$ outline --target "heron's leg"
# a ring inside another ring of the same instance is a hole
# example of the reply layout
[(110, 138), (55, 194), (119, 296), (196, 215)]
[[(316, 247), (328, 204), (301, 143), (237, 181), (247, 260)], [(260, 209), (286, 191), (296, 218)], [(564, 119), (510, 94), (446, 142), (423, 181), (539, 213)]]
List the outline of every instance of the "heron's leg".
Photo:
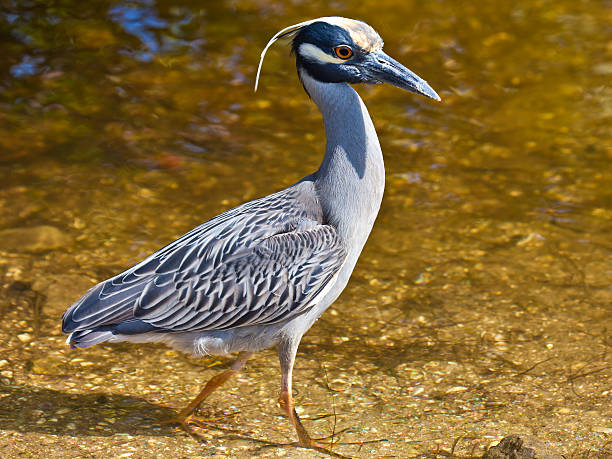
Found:
[(189, 424), (199, 424), (198, 419), (194, 413), (203, 401), (215, 390), (243, 368), (252, 354), (251, 352), (241, 352), (236, 359), (228, 369), (210, 379), (200, 393), (182, 410), (174, 417), (168, 420), (162, 422), (162, 424), (180, 424), (185, 427)]
[(281, 391), (279, 401), (281, 407), (289, 418), (295, 429), (298, 437), (299, 445), (303, 447), (314, 449), (320, 449), (325, 447), (311, 438), (301, 422), (295, 409), (294, 402), (292, 395), (292, 372), (296, 354), (299, 343), (299, 338), (296, 342), (283, 342), (278, 345), (278, 351), (282, 375), (281, 380)]

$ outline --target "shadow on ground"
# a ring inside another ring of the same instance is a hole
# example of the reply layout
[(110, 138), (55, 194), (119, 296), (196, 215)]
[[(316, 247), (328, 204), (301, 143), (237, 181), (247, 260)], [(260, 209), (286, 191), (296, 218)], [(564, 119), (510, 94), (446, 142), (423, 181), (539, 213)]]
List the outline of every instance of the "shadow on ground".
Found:
[(24, 432), (35, 432), (59, 435), (82, 436), (110, 436), (123, 433), (134, 435), (167, 436), (175, 428), (171, 426), (155, 426), (156, 422), (169, 418), (175, 414), (172, 410), (152, 403), (141, 398), (121, 395), (114, 395), (106, 393), (80, 394), (70, 394), (51, 389), (22, 385), (8, 385), (0, 384), (0, 430)]

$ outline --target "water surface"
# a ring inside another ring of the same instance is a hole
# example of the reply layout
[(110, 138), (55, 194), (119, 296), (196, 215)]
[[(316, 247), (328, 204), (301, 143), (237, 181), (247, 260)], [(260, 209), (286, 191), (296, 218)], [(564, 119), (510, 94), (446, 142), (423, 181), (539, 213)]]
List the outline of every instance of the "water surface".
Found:
[(152, 425), (186, 403), (227, 361), (223, 359), (193, 359), (159, 346), (108, 345), (78, 352), (66, 349), (60, 330), (60, 313), (92, 285), (128, 267), (200, 223), (230, 207), (285, 187), (317, 168), (325, 146), (320, 115), (300, 87), (288, 49), (279, 44), (268, 53), (259, 92), (252, 93), (260, 49), (278, 29), (309, 18), (333, 14), (364, 19), (382, 34), (386, 51), (428, 81), (444, 100), (439, 104), (387, 86), (357, 88), (369, 108), (379, 134), (387, 169), (387, 190), (379, 218), (347, 290), (303, 339), (295, 371), (296, 398), (308, 428), (318, 437), (345, 430), (334, 449), (349, 456), (433, 456), (438, 451), (475, 456), (508, 433), (532, 434), (569, 456), (604, 450), (612, 434), (610, 369), (612, 184), (611, 178), (612, 54), (610, 2), (557, 0), (524, 2), (392, 1), (287, 2), (269, 1), (97, 1), (84, 2), (7, 1), (0, 8), (0, 309), (0, 446), (10, 455), (120, 455), (177, 457), (299, 453), (260, 442), (292, 442), (294, 433), (275, 405), (280, 377), (274, 350), (260, 353), (237, 381), (215, 395), (203, 409), (222, 418), (200, 434), (210, 441), (200, 444), (177, 429)]

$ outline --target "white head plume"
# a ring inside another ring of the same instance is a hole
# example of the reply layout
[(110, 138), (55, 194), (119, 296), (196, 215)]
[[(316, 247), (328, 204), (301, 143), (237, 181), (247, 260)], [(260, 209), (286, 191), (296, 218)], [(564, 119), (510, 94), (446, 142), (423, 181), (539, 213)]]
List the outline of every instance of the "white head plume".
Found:
[(264, 58), (267, 51), (273, 43), (282, 38), (284, 38), (306, 26), (316, 22), (327, 22), (331, 24), (338, 24), (347, 19), (340, 17), (322, 17), (320, 18), (314, 19), (302, 22), (285, 28), (276, 33), (269, 41), (262, 51), (257, 71), (255, 84), (254, 88), (254, 92), (256, 92), (258, 88), (259, 78)]

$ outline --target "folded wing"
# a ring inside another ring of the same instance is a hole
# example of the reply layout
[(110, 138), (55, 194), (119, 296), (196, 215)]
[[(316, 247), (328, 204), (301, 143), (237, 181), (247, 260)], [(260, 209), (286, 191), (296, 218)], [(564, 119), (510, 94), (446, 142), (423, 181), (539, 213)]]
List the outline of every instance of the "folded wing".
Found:
[(262, 200), (254, 201), (227, 212), (193, 230), (129, 270), (95, 286), (67, 310), (63, 318), (63, 332), (100, 329), (109, 330), (128, 330), (123, 324), (138, 324), (129, 330), (181, 332), (225, 329), (257, 324), (268, 324), (288, 319), (306, 310), (339, 270), (346, 256), (345, 249), (334, 227), (323, 224), (311, 214), (290, 206), (285, 209), (276, 201), (269, 202), (273, 195)]

